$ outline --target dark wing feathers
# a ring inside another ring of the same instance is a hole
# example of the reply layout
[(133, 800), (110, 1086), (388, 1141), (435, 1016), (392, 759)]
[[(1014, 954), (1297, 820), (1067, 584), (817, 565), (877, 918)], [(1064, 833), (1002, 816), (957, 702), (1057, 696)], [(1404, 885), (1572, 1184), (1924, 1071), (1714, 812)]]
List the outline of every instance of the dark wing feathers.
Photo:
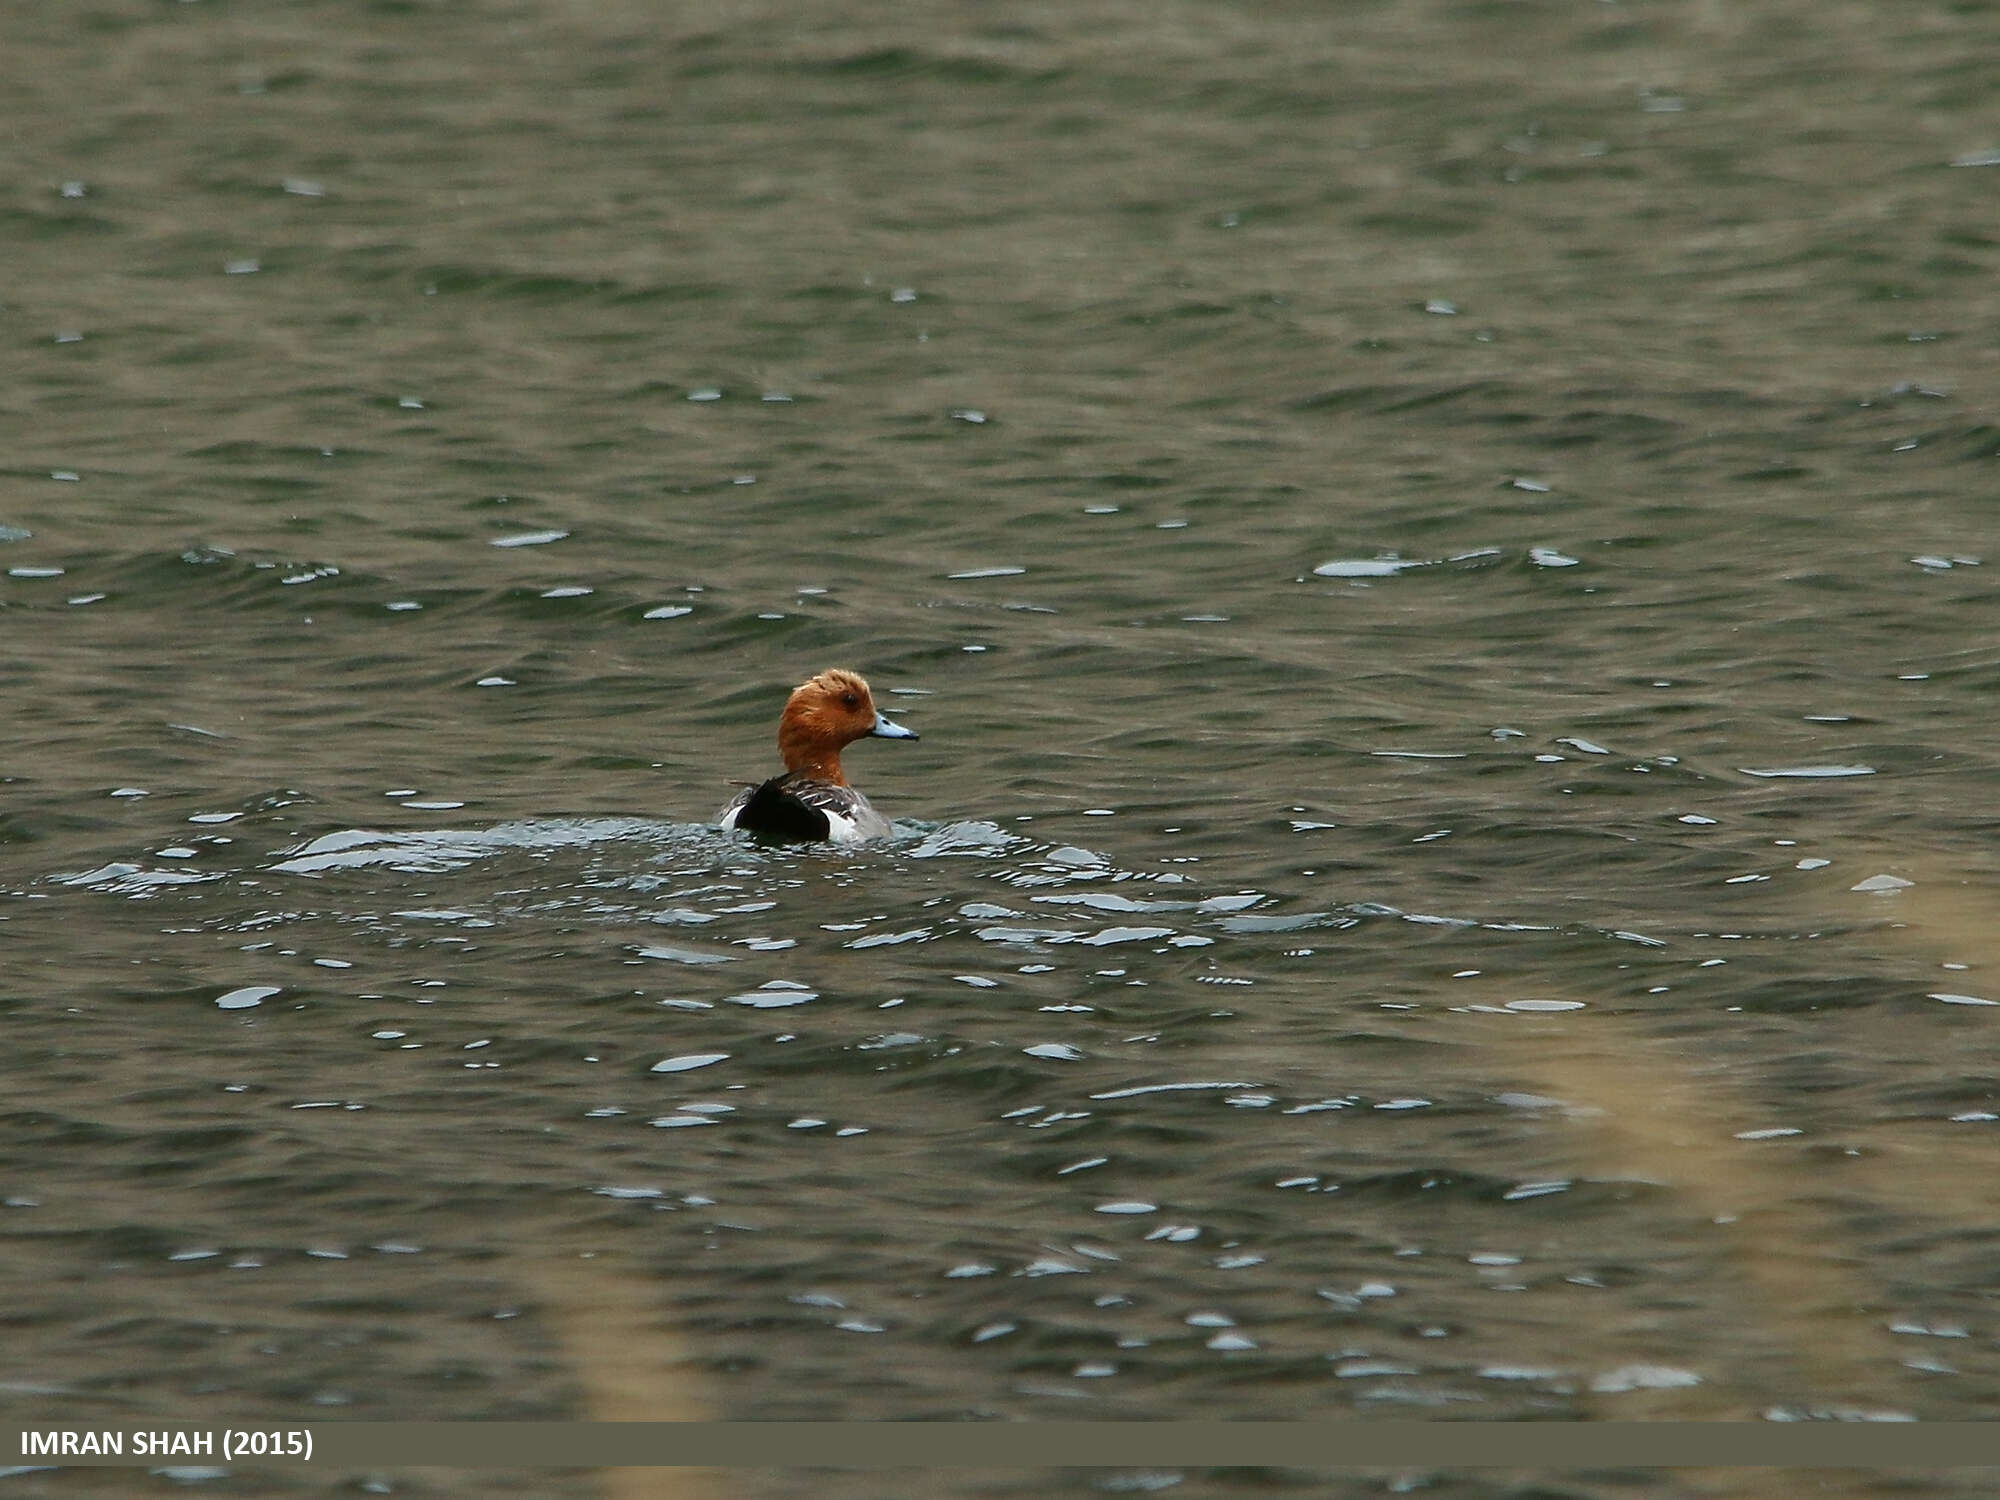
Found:
[(770, 779), (750, 791), (736, 819), (736, 828), (762, 836), (787, 841), (825, 841), (832, 835), (828, 812), (845, 813), (853, 800), (850, 789), (811, 779), (786, 775)]

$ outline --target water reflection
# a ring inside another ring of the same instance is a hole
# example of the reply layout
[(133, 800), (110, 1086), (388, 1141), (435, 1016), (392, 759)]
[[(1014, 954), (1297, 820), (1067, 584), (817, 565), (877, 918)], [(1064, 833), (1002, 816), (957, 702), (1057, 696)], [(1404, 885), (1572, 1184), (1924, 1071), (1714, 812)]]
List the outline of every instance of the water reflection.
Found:
[[(918, 826), (867, 852), (761, 846), (699, 826), (632, 818), (563, 818), (413, 831), (334, 829), (189, 886), (147, 884), (129, 859), (53, 880), (72, 895), (189, 902), (175, 927), (228, 937), (259, 978), (212, 1001), (247, 1024), (279, 1026), (318, 1053), (373, 1049), (493, 1079), (487, 1110), (572, 1140), (536, 1154), (618, 1212), (675, 1221), (654, 1249), (703, 1305), (734, 1283), (758, 1312), (756, 1349), (696, 1314), (695, 1342), (750, 1378), (758, 1410), (797, 1418), (839, 1413), (841, 1397), (795, 1372), (857, 1367), (822, 1337), (878, 1336), (896, 1353), (858, 1362), (920, 1412), (1040, 1411), (1084, 1400), (1109, 1415), (1143, 1413), (1160, 1386), (1248, 1360), (1259, 1378), (1211, 1388), (1212, 1406), (1267, 1415), (1286, 1389), (1363, 1412), (1432, 1409), (1560, 1416), (1880, 1413), (1896, 1335), (1846, 1319), (1831, 1341), (1828, 1308), (1869, 1295), (1829, 1261), (1809, 1275), (1805, 1247), (1843, 1238), (1847, 1219), (1797, 1195), (1798, 1169), (1856, 1131), (1796, 1099), (1775, 1125), (1729, 1072), (1755, 1027), (1690, 1067), (1671, 1016), (1634, 1003), (1740, 961), (1705, 956), (1730, 944), (1780, 944), (1729, 1012), (1783, 1016), (1784, 952), (1810, 933), (1608, 929), (1584, 923), (1406, 911), (1381, 900), (1301, 907), (1310, 877), (1268, 891), (977, 822)], [(1670, 1333), (1640, 1309), (1686, 1295), (1736, 1306), (1742, 1332), (1719, 1362), (1705, 1318)], [(408, 1092), (307, 1099), (279, 1084), (282, 1108), (397, 1116)], [(512, 976), (463, 992), (437, 968), (447, 949)], [(624, 1243), (619, 1219), (599, 1218), (590, 1244)], [(1888, 1187), (1873, 1173), (1850, 1179), (1878, 1201)]]

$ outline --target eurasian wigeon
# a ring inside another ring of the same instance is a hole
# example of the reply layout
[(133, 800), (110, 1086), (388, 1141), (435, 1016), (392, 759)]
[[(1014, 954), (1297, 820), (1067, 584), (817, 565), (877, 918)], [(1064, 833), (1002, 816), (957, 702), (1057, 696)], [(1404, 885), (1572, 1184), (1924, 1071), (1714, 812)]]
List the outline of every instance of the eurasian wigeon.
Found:
[(831, 668), (793, 690), (779, 721), (778, 742), (786, 773), (741, 791), (720, 813), (720, 826), (783, 840), (857, 842), (890, 834), (890, 824), (844, 776), (839, 752), (852, 741), (871, 736), (916, 741), (917, 733), (889, 720), (876, 709), (867, 682), (853, 672)]

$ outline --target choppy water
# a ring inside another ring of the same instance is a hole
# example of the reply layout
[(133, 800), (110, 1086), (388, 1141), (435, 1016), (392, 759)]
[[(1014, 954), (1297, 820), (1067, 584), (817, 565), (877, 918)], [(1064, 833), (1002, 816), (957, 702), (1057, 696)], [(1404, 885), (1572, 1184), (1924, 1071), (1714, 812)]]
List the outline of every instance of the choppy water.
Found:
[[(0, 475), (0, 971), (6, 1407), (37, 1420), (278, 1418), (1992, 1418), (2000, 1392), (1993, 1263), (2000, 1053), (1992, 706), (1999, 681), (1992, 6), (1401, 5), (1196, 7), (161, 6), (115, 2), (6, 16), (8, 458)], [(763, 849), (706, 827), (736, 779), (766, 775), (784, 690), (834, 663), (861, 669), (921, 744), (862, 744), (848, 763), (899, 833), (865, 850)], [(1299, 1473), (926, 1476), (921, 1494), (1503, 1492), (1532, 1478), (1582, 1497), (1792, 1493), (1771, 1477)], [(396, 1493), (695, 1493), (687, 1476), (431, 1476)], [(717, 1477), (713, 1494), (916, 1494), (868, 1476)], [(1987, 1494), (1991, 1475), (1902, 1475), (1912, 1495)], [(0, 1480), (20, 1495), (86, 1493), (82, 1475)], [(238, 1473), (231, 1494), (343, 1483)]]

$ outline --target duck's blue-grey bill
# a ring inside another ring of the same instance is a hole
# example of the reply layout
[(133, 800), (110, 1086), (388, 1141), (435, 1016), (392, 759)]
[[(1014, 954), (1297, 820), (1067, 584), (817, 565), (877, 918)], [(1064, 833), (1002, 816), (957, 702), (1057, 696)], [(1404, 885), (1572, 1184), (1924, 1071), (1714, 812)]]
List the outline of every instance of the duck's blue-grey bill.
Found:
[(897, 724), (878, 712), (870, 734), (875, 737), (898, 738), (915, 740), (920, 738), (917, 732)]

